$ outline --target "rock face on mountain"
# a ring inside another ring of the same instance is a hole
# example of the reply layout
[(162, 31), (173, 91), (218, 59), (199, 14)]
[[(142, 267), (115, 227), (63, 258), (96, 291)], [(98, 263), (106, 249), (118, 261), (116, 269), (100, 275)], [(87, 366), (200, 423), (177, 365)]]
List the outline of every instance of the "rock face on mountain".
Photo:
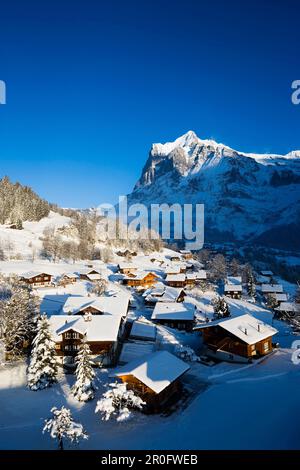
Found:
[(174, 141), (164, 144), (153, 144), (140, 178), (128, 198), (130, 203), (143, 203), (148, 206), (152, 203), (203, 203), (205, 207), (205, 242), (232, 241), (249, 242), (294, 250), (300, 248), (300, 151), (295, 151), (286, 155), (256, 154), (248, 154), (237, 151), (211, 140), (201, 140), (194, 132), (190, 131)]

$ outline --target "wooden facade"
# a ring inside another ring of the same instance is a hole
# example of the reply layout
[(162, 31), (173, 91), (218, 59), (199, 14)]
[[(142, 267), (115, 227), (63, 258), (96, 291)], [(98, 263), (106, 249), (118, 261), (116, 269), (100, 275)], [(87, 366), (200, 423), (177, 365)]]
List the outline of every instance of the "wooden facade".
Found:
[(211, 349), (214, 351), (220, 350), (225, 351), (229, 353), (247, 358), (251, 358), (255, 356), (263, 356), (268, 354), (273, 351), (272, 340), (272, 336), (266, 338), (253, 344), (248, 344), (224, 329), (217, 325), (207, 328), (202, 328), (203, 339), (204, 343)]
[(126, 278), (123, 281), (124, 285), (131, 287), (150, 287), (154, 285), (157, 282), (158, 278), (154, 273), (148, 273), (143, 277), (134, 277), (134, 276)]
[(186, 285), (186, 279), (182, 280), (167, 280), (166, 282), (168, 286), (173, 287), (180, 288), (184, 288)]
[(52, 284), (52, 275), (45, 273), (40, 273), (29, 277), (25, 276), (25, 277), (20, 276), (20, 280), (28, 285), (28, 286), (33, 287), (44, 287), (51, 286)]
[[(71, 329), (61, 335), (61, 341), (55, 343), (55, 348), (57, 356), (62, 358), (68, 357), (70, 362), (74, 362), (74, 360), (79, 351), (81, 346), (84, 339), (84, 335)], [(103, 356), (107, 361), (109, 363), (113, 362), (115, 355), (117, 342), (107, 342), (87, 341), (91, 351), (91, 356)]]
[(97, 270), (93, 269), (92, 269), (89, 271), (84, 273), (80, 273), (80, 278), (81, 280), (85, 280), (90, 281), (89, 275), (100, 275), (100, 274)]
[(75, 276), (71, 276), (63, 275), (59, 281), (58, 285), (63, 287), (67, 285), (74, 284), (77, 282), (77, 277)]
[(177, 329), (179, 330), (192, 331), (195, 324), (195, 320), (193, 318), (192, 320), (188, 319), (183, 319), (179, 320), (175, 318), (173, 319), (168, 318), (170, 319), (157, 318), (152, 320), (153, 322), (161, 324), (168, 327)]
[(123, 383), (126, 383), (128, 388), (132, 390), (146, 402), (146, 407), (148, 411), (153, 412), (160, 412), (171, 398), (177, 393), (179, 394), (181, 387), (181, 383), (179, 378), (173, 382), (163, 390), (159, 393), (156, 393), (150, 388), (132, 375), (125, 375), (123, 376), (119, 376)]

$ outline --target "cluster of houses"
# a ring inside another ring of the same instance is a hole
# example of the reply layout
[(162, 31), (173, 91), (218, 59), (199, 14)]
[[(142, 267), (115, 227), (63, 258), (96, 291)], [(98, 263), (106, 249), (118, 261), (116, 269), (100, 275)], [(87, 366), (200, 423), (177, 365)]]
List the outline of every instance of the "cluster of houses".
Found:
[[(130, 291), (120, 286), (112, 293), (97, 297), (70, 295), (62, 306), (59, 313), (49, 316), (50, 327), (58, 359), (64, 365), (73, 363), (83, 341), (89, 344), (94, 363), (103, 366), (118, 366), (112, 373), (140, 395), (153, 410), (159, 410), (172, 396), (180, 391), (180, 379), (189, 368), (187, 364), (177, 357), (166, 351), (157, 350), (157, 332), (158, 324), (181, 330), (200, 332), (207, 356), (216, 360), (223, 360), (235, 362), (248, 362), (271, 353), (274, 347), (273, 338), (277, 330), (248, 314), (215, 320), (199, 320), (196, 307), (187, 293), (188, 289), (207, 280), (207, 274), (200, 263), (194, 262), (191, 252), (183, 250), (170, 256), (167, 262), (158, 256), (154, 256), (149, 260), (160, 269), (143, 270), (128, 260), (137, 254), (128, 250), (119, 250), (118, 255), (127, 259), (119, 262), (117, 268), (118, 278), (124, 286), (141, 290), (144, 306), (152, 309), (149, 319), (141, 317), (131, 322), (126, 322), (131, 298)], [(19, 278), (33, 288), (70, 285), (81, 281), (96, 282), (102, 280), (102, 272), (89, 265), (78, 273), (64, 273), (58, 280), (46, 272), (30, 272), (24, 274)], [(294, 307), (283, 290), (282, 286), (274, 282), (273, 274), (269, 271), (262, 271), (256, 280), (263, 297), (273, 296), (277, 309), (281, 311), (291, 311)], [(242, 278), (238, 276), (228, 276), (224, 283), (224, 295), (240, 300), (243, 290)]]

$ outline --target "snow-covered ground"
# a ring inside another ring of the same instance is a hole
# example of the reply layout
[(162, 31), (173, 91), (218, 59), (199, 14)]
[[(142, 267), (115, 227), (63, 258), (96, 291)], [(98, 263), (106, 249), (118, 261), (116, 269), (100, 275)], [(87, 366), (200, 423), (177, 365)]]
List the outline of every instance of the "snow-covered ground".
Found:
[[(74, 376), (61, 374), (58, 384), (47, 390), (35, 392), (29, 390), (26, 385), (26, 364), (22, 362), (0, 366), (0, 449), (52, 449), (56, 446), (42, 431), (44, 420), (49, 417), (51, 407), (64, 405), (71, 409), (75, 420), (81, 422), (89, 434), (90, 438), (79, 446), (84, 449), (299, 449), (300, 436), (298, 425), (300, 417), (300, 366), (292, 362), (292, 342), (297, 338), (287, 323), (273, 319), (272, 312), (261, 303), (244, 300), (227, 299), (233, 316), (248, 313), (276, 328), (278, 333), (273, 340), (280, 343), (280, 349), (268, 357), (248, 365), (221, 363), (209, 367), (197, 362), (190, 363), (191, 369), (184, 377), (185, 389), (189, 391), (188, 396), (170, 416), (135, 414), (132, 420), (122, 423), (101, 421), (99, 414), (95, 414), (96, 400), (100, 398), (106, 384), (111, 382), (109, 375), (111, 370), (97, 370), (99, 385), (95, 400), (88, 403), (80, 403), (71, 396), (70, 389), (74, 381)], [(0, 272), (5, 274), (14, 273), (19, 274), (31, 270), (48, 272), (56, 277), (66, 272), (77, 272), (86, 267), (86, 262), (74, 263), (54, 263), (37, 259), (33, 262), (29, 260), (0, 262)], [(41, 299), (41, 311), (51, 314), (59, 312), (61, 307), (69, 296), (88, 295), (88, 285), (87, 281), (79, 281), (75, 284), (64, 287), (53, 287), (35, 290)], [(188, 333), (158, 325), (156, 348), (174, 352), (179, 345), (188, 346), (199, 352), (201, 348), (201, 336), (197, 333)], [(211, 301), (216, 294), (212, 289), (203, 293), (197, 289), (189, 293), (188, 301), (196, 304), (200, 318), (213, 317)], [(125, 290), (117, 281), (116, 264), (124, 259), (116, 256), (114, 262), (107, 265), (95, 260), (92, 265), (101, 272), (108, 281), (108, 290)], [(131, 261), (140, 269), (155, 271), (160, 277), (163, 271), (159, 264), (150, 262), (152, 255), (147, 257), (140, 254)], [(134, 294), (136, 308), (129, 313), (129, 320), (142, 316), (151, 319), (152, 309), (146, 308), (140, 295)], [(172, 251), (165, 250), (157, 255), (167, 261)], [(285, 282), (284, 289), (292, 294), (296, 286)]]
[[(50, 389), (33, 393), (26, 388), (25, 365), (21, 363), (0, 369), (0, 400), (1, 406), (0, 445), (1, 449), (53, 449), (55, 445), (48, 437), (42, 434), (43, 420), (47, 418), (51, 407), (64, 405), (70, 408), (76, 420), (82, 423), (90, 435), (89, 440), (80, 445), (81, 449), (299, 449), (300, 392), (300, 367), (291, 363), (291, 350), (283, 349), (259, 362), (244, 366), (221, 363), (213, 367), (208, 367), (201, 364), (194, 364), (185, 378), (186, 383), (194, 392), (194, 399), (168, 417), (157, 415), (148, 416), (136, 413), (131, 421), (125, 423), (103, 422), (94, 412), (97, 400), (84, 404), (78, 402), (70, 395), (70, 387), (75, 379), (70, 375), (62, 376), (58, 384)], [(98, 375), (100, 383), (96, 398), (100, 397), (103, 386), (109, 380), (107, 371), (99, 371)]]

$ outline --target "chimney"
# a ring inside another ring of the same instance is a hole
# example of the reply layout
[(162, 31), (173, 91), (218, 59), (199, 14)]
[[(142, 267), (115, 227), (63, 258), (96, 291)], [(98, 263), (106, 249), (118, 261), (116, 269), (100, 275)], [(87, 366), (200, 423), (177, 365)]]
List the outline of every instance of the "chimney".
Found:
[(260, 324), (258, 324), (258, 326), (257, 329), (258, 327), (258, 332), (260, 332)]
[(245, 335), (249, 334), (247, 332), (247, 328), (245, 328)]

